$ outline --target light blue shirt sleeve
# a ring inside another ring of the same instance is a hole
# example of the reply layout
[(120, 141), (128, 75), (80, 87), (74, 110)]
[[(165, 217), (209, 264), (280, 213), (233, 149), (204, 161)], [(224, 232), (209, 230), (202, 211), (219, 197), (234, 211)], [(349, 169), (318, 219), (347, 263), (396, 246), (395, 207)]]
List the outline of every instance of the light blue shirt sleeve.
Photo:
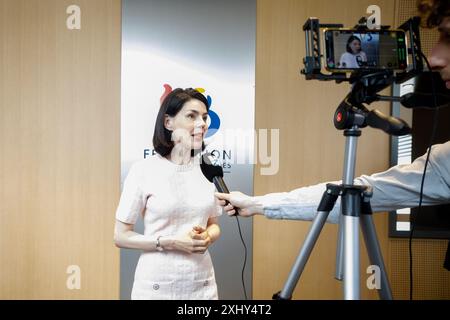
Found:
[[(426, 154), (416, 159), (412, 164), (394, 166), (386, 171), (369, 176), (363, 175), (355, 179), (355, 185), (367, 185), (372, 187), (373, 193), (371, 204), (374, 212), (387, 211), (404, 208), (418, 206), (419, 202), (421, 182), (426, 158)], [(264, 213), (268, 218), (275, 219), (308, 220), (314, 219), (318, 205), (326, 188), (326, 182), (315, 185), (296, 189), (289, 192), (273, 193), (254, 198), (263, 205)], [(422, 204), (425, 206), (439, 204), (450, 203), (450, 142), (433, 146), (431, 152), (425, 179)], [(334, 223), (339, 222), (340, 204), (339, 198), (335, 206), (328, 216), (327, 222)], [(340, 184), (339, 180), (331, 183)]]
[[(273, 193), (258, 197), (255, 197), (258, 203), (262, 204), (264, 211), (264, 215), (272, 219), (306, 220), (308, 221), (313, 220), (316, 214), (318, 205), (324, 192), (326, 191), (326, 183), (322, 183), (315, 185), (296, 189), (289, 192)], [(340, 199), (338, 199), (335, 206), (328, 216), (327, 222), (333, 223), (337, 223), (340, 209)], [(332, 183), (340, 183), (338, 180)]]

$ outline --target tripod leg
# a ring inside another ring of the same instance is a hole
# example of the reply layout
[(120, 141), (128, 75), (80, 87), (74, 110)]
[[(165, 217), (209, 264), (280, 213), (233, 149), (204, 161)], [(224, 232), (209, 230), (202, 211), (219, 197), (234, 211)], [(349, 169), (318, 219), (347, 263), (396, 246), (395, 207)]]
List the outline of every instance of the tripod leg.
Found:
[(374, 227), (372, 215), (368, 214), (361, 214), (361, 227), (365, 242), (371, 264), (380, 267), (380, 283), (381, 287), (378, 290), (380, 299), (387, 300), (392, 300), (392, 294), (388, 279), (384, 262), (380, 248), (376, 233), (375, 227)]
[(360, 259), (359, 236), (359, 217), (351, 216), (344, 216), (344, 232), (344, 300), (360, 300)]
[(329, 214), (329, 211), (319, 211), (314, 219), (312, 224), (306, 237), (303, 245), (292, 268), (284, 287), (281, 292), (277, 298), (286, 300), (287, 299), (291, 299), (292, 294), (303, 271), (309, 257), (324, 225)]
[(343, 258), (342, 260), (343, 254), (344, 235), (343, 232), (343, 215), (341, 214), (339, 218), (338, 236), (336, 254), (336, 264), (335, 279), (342, 281), (343, 279)]
[(344, 260), (344, 299), (349, 300), (360, 300), (360, 257), (359, 234), (360, 221), (361, 203), (361, 190), (356, 187), (348, 187), (343, 194), (341, 204), (341, 213), (343, 217), (344, 248), (343, 252)]

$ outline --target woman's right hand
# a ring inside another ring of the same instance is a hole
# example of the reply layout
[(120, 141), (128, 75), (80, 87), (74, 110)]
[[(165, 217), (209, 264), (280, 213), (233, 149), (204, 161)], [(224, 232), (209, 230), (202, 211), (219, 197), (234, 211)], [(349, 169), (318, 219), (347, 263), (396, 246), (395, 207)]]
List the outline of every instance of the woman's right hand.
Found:
[(162, 247), (167, 250), (173, 250), (180, 251), (188, 253), (204, 253), (207, 249), (209, 245), (209, 238), (201, 240), (197, 239), (192, 239), (189, 234), (181, 237), (169, 238), (161, 237), (160, 239)]

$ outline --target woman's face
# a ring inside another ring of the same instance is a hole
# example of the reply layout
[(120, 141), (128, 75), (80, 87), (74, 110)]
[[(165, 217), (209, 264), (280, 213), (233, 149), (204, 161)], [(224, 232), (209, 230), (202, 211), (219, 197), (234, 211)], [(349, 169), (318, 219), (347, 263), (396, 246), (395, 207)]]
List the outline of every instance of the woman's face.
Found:
[(353, 53), (356, 54), (360, 52), (361, 50), (361, 45), (360, 41), (355, 39), (355, 40), (352, 41), (349, 45)]
[(172, 131), (172, 139), (175, 145), (181, 146), (185, 149), (189, 150), (194, 149), (201, 149), (202, 147), (203, 139), (207, 130), (207, 119), (208, 113), (205, 104), (195, 98), (186, 102), (178, 113), (174, 117), (166, 116), (165, 122), (165, 126), (167, 129)]

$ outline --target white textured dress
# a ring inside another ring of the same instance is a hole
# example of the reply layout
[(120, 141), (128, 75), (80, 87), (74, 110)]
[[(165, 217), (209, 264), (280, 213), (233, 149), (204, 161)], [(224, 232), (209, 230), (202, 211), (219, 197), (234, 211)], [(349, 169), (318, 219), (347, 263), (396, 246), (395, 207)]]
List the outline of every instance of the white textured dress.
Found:
[[(218, 216), (223, 212), (214, 195), (215, 187), (202, 174), (199, 164), (177, 165), (157, 154), (147, 159), (139, 161), (132, 165), (124, 184), (119, 204), (116, 213), (116, 219), (125, 223), (135, 224), (139, 215), (143, 214), (145, 230), (144, 235), (151, 239), (155, 239), (159, 236), (180, 236), (187, 235), (195, 225), (206, 227), (209, 218)], [(218, 299), (217, 288), (213, 266), (209, 252), (189, 254), (177, 251), (143, 251), (140, 257), (136, 269), (131, 299), (158, 299), (162, 300), (175, 299), (179, 300), (202, 299)]]

